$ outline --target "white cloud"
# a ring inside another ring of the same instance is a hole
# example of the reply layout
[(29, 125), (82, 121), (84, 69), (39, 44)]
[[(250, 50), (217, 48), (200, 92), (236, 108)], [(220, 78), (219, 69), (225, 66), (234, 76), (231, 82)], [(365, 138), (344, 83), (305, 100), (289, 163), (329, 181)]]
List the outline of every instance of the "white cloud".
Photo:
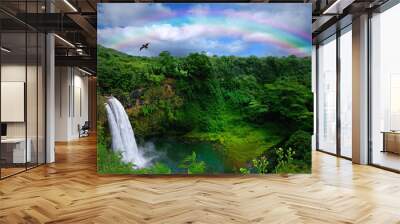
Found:
[(311, 7), (309, 11), (309, 9), (305, 7), (299, 7), (299, 4), (279, 4), (279, 10), (273, 10), (273, 4), (268, 4), (267, 3), (268, 7), (253, 7), (248, 10), (238, 9), (227, 9), (222, 12), (227, 18), (236, 18), (245, 17), (249, 19), (274, 26), (274, 25), (279, 28), (285, 30), (304, 32), (306, 33), (311, 31)]
[[(181, 27), (175, 27), (168, 24), (162, 24), (160, 25), (154, 25), (143, 27), (107, 28), (98, 30), (99, 43), (107, 47), (109, 47), (136, 55), (153, 56), (158, 55), (162, 50), (167, 50), (176, 55), (184, 55), (190, 52), (198, 52), (203, 51), (210, 52), (210, 54), (217, 54), (217, 52), (227, 52), (233, 54), (244, 50), (247, 44), (242, 40), (238, 39), (230, 42), (229, 44), (218, 39), (222, 37), (235, 35), (240, 38), (240, 36), (235, 34), (235, 30), (231, 28), (221, 29), (217, 27), (198, 25), (192, 25), (188, 24)], [(146, 42), (150, 42), (149, 50), (138, 52), (139, 47)]]
[(163, 18), (169, 18), (175, 15), (175, 13), (160, 3), (154, 3), (150, 4), (146, 3), (137, 3), (133, 4), (129, 3), (114, 3), (110, 4), (106, 3), (99, 3), (99, 10), (98, 21), (102, 26), (107, 27), (121, 27), (150, 24), (148, 23), (151, 22), (157, 21)]

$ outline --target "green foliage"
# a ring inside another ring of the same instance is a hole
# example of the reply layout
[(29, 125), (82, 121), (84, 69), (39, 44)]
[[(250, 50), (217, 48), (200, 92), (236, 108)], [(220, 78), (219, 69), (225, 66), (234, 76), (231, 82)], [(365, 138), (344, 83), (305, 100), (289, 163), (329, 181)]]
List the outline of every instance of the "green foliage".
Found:
[(265, 91), (262, 98), (263, 104), (267, 105), (270, 113), (281, 120), (285, 121), (293, 127), (304, 130), (312, 131), (312, 115), (312, 98), (313, 100), (312, 94), (309, 89), (305, 86), (300, 85), (295, 81), (288, 79), (280, 79), (271, 84), (265, 84)]
[[(125, 107), (137, 137), (143, 139), (173, 135), (191, 140), (212, 142), (221, 147), (229, 160), (234, 164), (236, 171), (256, 158), (260, 160), (264, 155), (267, 162), (265, 172), (278, 170), (283, 172), (292, 169), (299, 171), (310, 171), (311, 149), (306, 146), (312, 131), (313, 102), (311, 88), (311, 58), (287, 57), (262, 57), (208, 56), (204, 53), (193, 53), (184, 57), (174, 57), (168, 52), (162, 52), (156, 57), (144, 57), (132, 56), (98, 45), (98, 80), (99, 108), (102, 108), (106, 96), (112, 95), (118, 98)], [(100, 146), (110, 162), (115, 164), (111, 167), (120, 167), (120, 172), (132, 172), (129, 165), (117, 163), (119, 155), (112, 155), (107, 139)], [(282, 160), (274, 149), (280, 146), (294, 149), (293, 161), (285, 164), (279, 161), (288, 159), (286, 155)], [(99, 110), (99, 120), (103, 126), (107, 124), (105, 110)], [(190, 172), (204, 172), (200, 161), (198, 166), (191, 167)], [(135, 172), (155, 172), (149, 169)], [(255, 166), (248, 170), (256, 172)], [(156, 164), (152, 167), (163, 168)], [(108, 132), (102, 133), (107, 136)]]
[(153, 66), (155, 73), (168, 77), (173, 77), (177, 78), (186, 77), (188, 76), (187, 71), (183, 69), (181, 64), (179, 60), (172, 56), (171, 55), (168, 51), (164, 51), (160, 53), (158, 58), (157, 59), (158, 64), (156, 62)]
[(290, 148), (294, 149), (294, 158), (305, 162), (305, 164), (311, 164), (311, 135), (308, 133), (302, 130), (298, 130), (292, 134), (288, 140), (284, 145), (284, 148)]
[(250, 174), (251, 172), (259, 174), (266, 174), (268, 171), (269, 162), (267, 158), (264, 156), (260, 156), (262, 157), (252, 159), (252, 164), (250, 168), (239, 168), (240, 173), (243, 174)]
[(286, 149), (288, 150), (281, 149), (283, 148), (278, 148), (276, 151), (276, 153), (278, 157), (277, 159), (278, 163), (275, 169), (275, 172), (278, 173), (295, 173), (297, 168), (294, 162), (293, 155), (294, 157), (295, 153), (291, 148)]
[(197, 157), (195, 152), (192, 152), (192, 155), (185, 157), (180, 165), (181, 168), (187, 169), (187, 174), (202, 174), (204, 173), (206, 169), (206, 165), (204, 161), (197, 161)]
[(105, 124), (107, 116), (106, 114), (106, 110), (105, 106), (104, 106), (106, 102), (106, 98), (104, 96), (97, 94), (97, 117), (98, 117), (97, 121), (97, 125)]
[(281, 128), (276, 124), (271, 124), (263, 126), (256, 126), (243, 122), (239, 122), (235, 116), (231, 115), (229, 118), (225, 117), (227, 125), (225, 130), (211, 133), (209, 132), (200, 132), (194, 131), (187, 134), (183, 137), (190, 139), (203, 141), (216, 143), (217, 145), (221, 145), (229, 160), (233, 161), (236, 168), (243, 167), (249, 161), (259, 156), (266, 150), (272, 147), (282, 141), (281, 132)]
[(129, 172), (131, 174), (171, 174), (171, 169), (167, 166), (161, 163), (157, 163), (147, 168), (138, 169), (134, 169)]
[(254, 159), (252, 160), (253, 166), (256, 169), (257, 173), (262, 174), (268, 173), (267, 172), (267, 168), (269, 164), (269, 162), (265, 156), (263, 156), (258, 159)]
[(194, 79), (203, 79), (203, 80), (211, 77), (213, 73), (212, 72), (212, 66), (208, 56), (202, 53), (194, 53), (190, 54), (184, 59), (183, 63), (183, 67), (187, 72), (190, 77)]
[(162, 174), (171, 174), (171, 170), (168, 166), (161, 163), (157, 163), (151, 167), (150, 168), (151, 172), (149, 173)]
[(246, 168), (241, 168), (239, 169), (241, 174), (250, 174), (250, 170)]
[(262, 103), (254, 99), (255, 100), (251, 100), (246, 108), (247, 116), (248, 119), (251, 120), (255, 121), (263, 118), (269, 110), (269, 106)]
[(178, 110), (182, 105), (182, 98), (176, 94), (172, 87), (173, 83), (169, 83), (167, 82), (162, 85), (149, 87), (141, 91), (140, 96), (136, 96), (136, 101), (140, 101), (142, 104), (137, 104), (130, 110), (128, 110), (128, 114), (135, 130), (135, 134), (141, 137), (147, 137), (165, 132), (177, 123), (178, 115)]

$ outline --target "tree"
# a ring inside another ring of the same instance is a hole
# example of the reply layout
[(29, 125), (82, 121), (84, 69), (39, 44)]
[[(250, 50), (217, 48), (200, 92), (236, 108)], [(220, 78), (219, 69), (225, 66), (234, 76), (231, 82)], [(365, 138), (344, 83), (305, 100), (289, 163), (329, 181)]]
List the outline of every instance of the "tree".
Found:
[(281, 120), (292, 124), (293, 127), (307, 131), (312, 131), (312, 115), (313, 117), (312, 108), (313, 97), (311, 91), (311, 90), (295, 81), (288, 79), (280, 79), (271, 84), (266, 84), (264, 93), (262, 99), (262, 103), (268, 107), (270, 113)]
[(212, 65), (208, 56), (204, 54), (196, 53), (190, 53), (184, 60), (184, 66), (183, 64), (184, 69), (188, 72), (188, 75), (194, 79), (204, 80), (211, 77), (212, 75)]
[(158, 63), (155, 65), (155, 69), (158, 73), (167, 77), (174, 77), (178, 78), (181, 77), (185, 77), (187, 76), (187, 72), (181, 68), (181, 66), (178, 59), (174, 57), (167, 51), (162, 51), (157, 59)]

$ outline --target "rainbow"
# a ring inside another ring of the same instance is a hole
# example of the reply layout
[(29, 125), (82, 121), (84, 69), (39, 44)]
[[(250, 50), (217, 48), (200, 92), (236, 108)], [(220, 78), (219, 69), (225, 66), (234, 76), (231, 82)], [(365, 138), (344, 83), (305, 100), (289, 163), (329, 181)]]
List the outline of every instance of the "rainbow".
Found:
[[(240, 7), (234, 9), (221, 7), (222, 4), (205, 4), (209, 8), (198, 10), (191, 10), (180, 8), (173, 10), (173, 4), (165, 4), (166, 7), (170, 6), (172, 10), (173, 14), (167, 15), (150, 15), (148, 19), (149, 23), (144, 23), (139, 26), (132, 28), (126, 27), (121, 29), (122, 35), (116, 35), (109, 39), (110, 47), (117, 49), (123, 49), (141, 41), (147, 37), (156, 41), (171, 40), (182, 41), (188, 40), (193, 36), (204, 36), (204, 38), (217, 38), (221, 37), (236, 38), (247, 43), (251, 43), (268, 45), (276, 47), (285, 52), (287, 55), (292, 54), (298, 56), (310, 56), (311, 50), (311, 21), (309, 21), (310, 26), (306, 29), (297, 27), (294, 25), (279, 20), (274, 17), (264, 16), (267, 14), (255, 14), (251, 11), (241, 10)], [(293, 3), (293, 10), (296, 10), (298, 6)], [(300, 19), (294, 16), (293, 20)], [(169, 30), (162, 30), (169, 27)]]

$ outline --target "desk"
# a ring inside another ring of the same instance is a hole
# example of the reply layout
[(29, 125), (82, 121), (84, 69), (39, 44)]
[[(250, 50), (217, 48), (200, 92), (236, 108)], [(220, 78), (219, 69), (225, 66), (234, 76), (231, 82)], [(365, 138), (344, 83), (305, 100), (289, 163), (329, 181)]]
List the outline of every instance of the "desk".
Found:
[(383, 134), (383, 151), (381, 152), (390, 152), (398, 154), (400, 154), (400, 132), (398, 131), (390, 131), (386, 132), (382, 132)]
[[(21, 163), (31, 162), (31, 139), (28, 138), (26, 142), (25, 142), (25, 138), (4, 138), (6, 139), (1, 139), (2, 151), (2, 159), (5, 159), (7, 163), (12, 163), (16, 164)], [(27, 141), (27, 143), (28, 143), (26, 148), (27, 150), (25, 152), (25, 145)]]

